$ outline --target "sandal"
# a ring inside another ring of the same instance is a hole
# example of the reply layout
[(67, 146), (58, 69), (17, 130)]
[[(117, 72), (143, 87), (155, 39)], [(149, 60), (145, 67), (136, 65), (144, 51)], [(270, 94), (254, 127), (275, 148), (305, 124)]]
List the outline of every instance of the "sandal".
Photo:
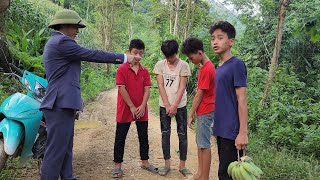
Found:
[(167, 167), (160, 167), (159, 170), (159, 175), (164, 176), (166, 176), (171, 169)]
[(157, 168), (154, 166), (150, 164), (149, 166), (141, 165), (141, 168), (153, 173), (158, 173), (158, 168)]
[(180, 173), (185, 176), (185, 177), (189, 175), (193, 175), (191, 171), (189, 169), (185, 168), (178, 171), (180, 172)]
[(121, 178), (124, 174), (121, 168), (116, 168), (112, 170), (112, 177), (115, 178)]

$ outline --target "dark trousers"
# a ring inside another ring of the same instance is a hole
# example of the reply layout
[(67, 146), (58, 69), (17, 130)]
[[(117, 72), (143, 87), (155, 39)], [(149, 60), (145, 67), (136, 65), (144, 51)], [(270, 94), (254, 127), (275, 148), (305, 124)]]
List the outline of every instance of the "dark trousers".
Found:
[[(219, 180), (232, 180), (232, 179), (227, 173), (227, 169), (230, 163), (238, 160), (238, 155), (237, 150), (235, 144), (235, 140), (232, 140), (224, 138), (218, 136), (217, 138), (217, 142), (219, 161), (219, 165), (218, 174)], [(240, 157), (242, 156), (243, 152), (243, 150), (240, 150)]]
[[(178, 108), (175, 116), (177, 124), (177, 131), (179, 140), (179, 144), (180, 160), (186, 161), (187, 157), (187, 148), (188, 144), (187, 139), (187, 110), (185, 105), (184, 107)], [(170, 146), (171, 126), (171, 117), (166, 114), (166, 110), (164, 107), (160, 107), (160, 120), (161, 124), (162, 140), (162, 146), (164, 159), (167, 160), (171, 158), (170, 151)]]
[(72, 150), (73, 146), (74, 126), (75, 110), (70, 109), (53, 108), (55, 109), (42, 109), (44, 115), (47, 127), (47, 139), (45, 152), (42, 166), (41, 171), (41, 180), (58, 180), (59, 176), (63, 180), (67, 180), (76, 179), (72, 174)]
[[(131, 124), (131, 122), (127, 123), (117, 123), (115, 140), (114, 147), (114, 160), (112, 160), (116, 163), (122, 163), (123, 161), (124, 150), (126, 137)], [(140, 156), (141, 160), (148, 160), (149, 158), (149, 152), (148, 133), (148, 121), (136, 121), (138, 136), (140, 147)]]

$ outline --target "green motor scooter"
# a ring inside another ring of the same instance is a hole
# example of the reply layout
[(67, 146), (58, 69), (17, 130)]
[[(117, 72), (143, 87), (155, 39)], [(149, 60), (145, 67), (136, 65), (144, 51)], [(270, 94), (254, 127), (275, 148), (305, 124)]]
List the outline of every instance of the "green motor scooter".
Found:
[(9, 156), (20, 157), (20, 162), (23, 164), (29, 161), (32, 157), (40, 160), (39, 163), (41, 163), (44, 154), (46, 138), (46, 127), (42, 112), (39, 110), (41, 102), (45, 94), (45, 89), (48, 83), (45, 79), (25, 70), (24, 71), (11, 64), (10, 65), (11, 72), (5, 74), (17, 77), (26, 90), (26, 94), (20, 93), (18, 92), (6, 98), (0, 107), (0, 171), (3, 169)]

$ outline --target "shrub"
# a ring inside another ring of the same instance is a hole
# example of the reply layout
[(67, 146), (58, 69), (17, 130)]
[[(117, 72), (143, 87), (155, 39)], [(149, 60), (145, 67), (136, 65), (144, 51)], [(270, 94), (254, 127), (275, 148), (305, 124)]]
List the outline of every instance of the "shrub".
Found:
[(319, 134), (320, 122), (320, 107), (319, 103), (313, 103), (313, 99), (306, 98), (308, 95), (303, 92), (305, 84), (299, 81), (295, 74), (289, 71), (289, 73), (283, 64), (278, 70), (270, 92), (270, 97), (268, 103), (268, 107), (261, 107), (260, 102), (263, 92), (264, 83), (266, 78), (266, 71), (256, 68), (250, 69), (248, 75), (248, 92), (249, 126), (250, 130), (256, 132), (263, 141), (267, 143), (270, 143), (279, 149), (285, 147), (291, 150), (300, 151), (305, 154), (313, 153), (318, 159), (320, 155), (319, 151), (320, 147), (320, 138)]
[(250, 138), (250, 142), (247, 148), (247, 154), (252, 157), (256, 165), (258, 165), (264, 172), (263, 179), (268, 180), (290, 179), (291, 180), (313, 180), (320, 176), (320, 166), (319, 161), (313, 158), (313, 156), (307, 156), (296, 151), (286, 149), (286, 148), (277, 149), (259, 140), (259, 134), (251, 134)]

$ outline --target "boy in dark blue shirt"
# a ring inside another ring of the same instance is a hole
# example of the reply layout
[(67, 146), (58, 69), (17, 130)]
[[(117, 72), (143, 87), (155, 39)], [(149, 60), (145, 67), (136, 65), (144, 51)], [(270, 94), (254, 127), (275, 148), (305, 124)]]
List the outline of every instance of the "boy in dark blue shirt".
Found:
[(214, 52), (219, 56), (220, 62), (216, 71), (215, 84), (216, 92), (214, 117), (215, 117), (213, 130), (213, 134), (217, 137), (217, 141), (219, 160), (219, 166), (218, 175), (220, 180), (232, 179), (228, 176), (227, 171), (228, 165), (232, 162), (237, 160), (238, 155), (236, 150), (240, 150), (241, 155), (242, 151), (248, 143), (248, 134), (247, 123), (248, 115), (247, 111), (246, 92), (247, 71), (244, 62), (231, 54), (231, 48), (234, 44), (236, 32), (234, 27), (228, 22), (224, 21), (220, 21), (211, 26), (210, 30), (211, 38), (211, 46)]

